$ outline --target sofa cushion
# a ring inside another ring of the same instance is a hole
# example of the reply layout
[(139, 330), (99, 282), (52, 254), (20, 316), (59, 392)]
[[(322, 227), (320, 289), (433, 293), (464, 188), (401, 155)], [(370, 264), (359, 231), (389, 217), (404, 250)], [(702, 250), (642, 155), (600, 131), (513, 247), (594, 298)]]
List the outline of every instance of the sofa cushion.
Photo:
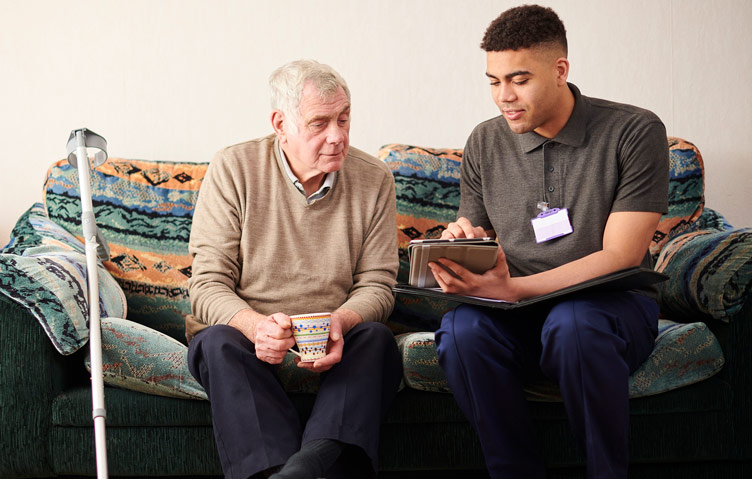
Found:
[[(0, 292), (25, 308), (38, 320), (57, 351), (66, 355), (75, 352), (87, 342), (89, 334), (88, 325), (89, 314), (85, 248), (79, 240), (48, 218), (41, 204), (34, 204), (18, 221), (11, 234), (10, 243), (0, 251)], [(98, 263), (99, 304), (101, 316), (126, 314), (126, 303), (123, 291), (102, 265)]]
[[(398, 282), (407, 282), (410, 264), (407, 249), (410, 240), (438, 238), (448, 223), (455, 220), (460, 198), (459, 181), (462, 149), (435, 149), (389, 143), (380, 149), (378, 155), (392, 171), (395, 180), (399, 259)], [(388, 324), (395, 333), (414, 331), (432, 331), (437, 329), (443, 314), (456, 305), (446, 301), (398, 294), (393, 313)]]
[[(191, 258), (187, 250), (193, 212), (199, 189), (207, 168), (208, 163), (168, 162), (129, 160), (112, 158), (91, 173), (91, 189), (96, 221), (111, 249), (111, 260), (104, 264), (123, 288), (127, 297), (129, 312), (128, 319), (143, 324), (185, 343), (184, 316), (191, 313), (186, 284), (191, 272)], [(45, 204), (50, 218), (75, 235), (81, 236), (79, 221), (80, 207), (77, 171), (64, 160), (51, 165), (45, 186)]]
[(28, 248), (43, 246), (56, 246), (62, 249), (76, 251), (85, 254), (85, 248), (82, 242), (63, 228), (48, 218), (44, 206), (40, 203), (35, 203), (19, 218), (11, 233), (9, 243), (1, 250), (2, 254), (8, 254), (23, 255)]
[[(665, 320), (659, 320), (659, 331), (653, 352), (637, 371), (630, 376), (629, 385), (630, 398), (634, 398), (658, 394), (703, 380), (717, 373), (723, 367), (724, 359), (721, 347), (717, 339), (704, 323), (681, 324)], [(424, 391), (441, 392), (451, 392), (438, 362), (433, 332), (403, 333), (397, 336), (398, 345), (402, 355), (404, 371), (404, 381), (407, 387)], [(541, 381), (526, 386), (525, 391), (527, 399), (538, 401), (560, 401), (561, 397), (557, 386), (552, 381)]]
[[(101, 320), (102, 338), (102, 358), (104, 382), (109, 385), (161, 396), (189, 399), (207, 399), (206, 393), (201, 386), (193, 377), (187, 367), (187, 346), (164, 334), (143, 325), (122, 318), (108, 317)], [(90, 355), (85, 358), (86, 369), (91, 371)]]
[(656, 263), (656, 270), (668, 275), (672, 278), (658, 285), (659, 297), (662, 312), (667, 315), (695, 317), (699, 313), (728, 322), (749, 301), (752, 288), (752, 228), (731, 231), (707, 230), (687, 233), (672, 240), (663, 249)]
[(659, 320), (659, 334), (656, 339), (654, 349), (646, 361), (630, 377), (630, 397), (640, 397), (653, 395), (672, 390), (707, 379), (720, 371), (725, 362), (723, 351), (718, 340), (704, 322), (697, 322), (682, 324), (667, 320)]
[(704, 207), (704, 164), (699, 150), (691, 143), (676, 137), (668, 137), (669, 155), (669, 193), (668, 212), (662, 216), (650, 246), (650, 252), (654, 259), (669, 240), (691, 229), (693, 224), (702, 214)]

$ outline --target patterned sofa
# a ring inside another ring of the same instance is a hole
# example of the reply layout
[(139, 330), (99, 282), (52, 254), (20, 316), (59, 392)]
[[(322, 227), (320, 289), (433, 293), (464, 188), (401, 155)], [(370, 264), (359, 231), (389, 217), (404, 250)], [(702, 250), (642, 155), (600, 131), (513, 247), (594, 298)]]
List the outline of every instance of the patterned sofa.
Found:
[[(719, 213), (704, 207), (702, 158), (693, 144), (671, 137), (671, 205), (650, 245), (658, 269), (672, 278), (660, 286), (661, 330), (651, 357), (630, 379), (631, 409), (631, 478), (747, 478), (752, 460), (752, 346), (752, 229), (732, 229)], [(111, 159), (92, 174), (95, 216), (111, 248), (111, 260), (99, 265), (106, 390), (108, 462), (111, 477), (201, 477), (221, 475), (205, 393), (186, 370), (183, 317), (190, 312), (185, 283), (191, 272), (187, 245), (193, 209), (207, 164)], [(84, 253), (80, 238), (77, 174), (64, 160), (51, 165), (44, 187), (42, 203), (35, 204), (20, 218), (0, 256), (0, 477), (95, 476), (87, 342)], [(389, 322), (403, 354), (405, 369), (404, 385), (386, 419), (381, 438), (379, 477), (487, 477), (477, 438), (457, 408), (436, 361), (433, 333), (444, 311), (454, 306), (448, 302), (399, 295)], [(387, 144), (378, 154), (394, 171), (397, 193), (401, 282), (405, 280), (409, 239), (437, 237), (454, 215), (459, 201), (458, 168), (463, 152)], [(583, 455), (574, 442), (554, 383), (529, 384), (529, 402), (551, 477), (582, 477)], [(293, 366), (290, 357), (279, 369), (279, 376), (304, 418), (310, 409), (318, 378)]]

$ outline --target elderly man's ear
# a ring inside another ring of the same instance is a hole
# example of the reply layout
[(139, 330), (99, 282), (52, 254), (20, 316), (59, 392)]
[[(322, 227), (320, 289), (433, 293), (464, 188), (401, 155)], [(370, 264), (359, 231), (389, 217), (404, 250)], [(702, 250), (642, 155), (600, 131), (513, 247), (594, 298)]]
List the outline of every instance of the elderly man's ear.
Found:
[(274, 110), (271, 114), (271, 123), (274, 130), (279, 139), (280, 143), (286, 143), (286, 136), (285, 132), (286, 120), (283, 113), (278, 110)]

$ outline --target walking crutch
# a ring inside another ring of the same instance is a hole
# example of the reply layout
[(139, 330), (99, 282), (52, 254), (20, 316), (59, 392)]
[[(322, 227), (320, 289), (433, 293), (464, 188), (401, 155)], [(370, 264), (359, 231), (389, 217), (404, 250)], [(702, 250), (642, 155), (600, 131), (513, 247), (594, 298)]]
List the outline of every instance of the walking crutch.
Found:
[[(73, 167), (77, 167), (81, 197), (81, 224), (85, 241), (86, 267), (88, 281), (89, 331), (92, 392), (92, 413), (94, 424), (97, 479), (104, 479), (108, 477), (105, 431), (106, 409), (105, 411), (99, 301), (97, 256), (104, 261), (109, 260), (109, 247), (97, 227), (93, 210), (90, 179), (90, 170), (103, 164), (107, 158), (107, 143), (103, 137), (89, 130), (82, 128), (71, 132), (67, 144), (68, 161)], [(87, 147), (98, 150), (90, 163)]]

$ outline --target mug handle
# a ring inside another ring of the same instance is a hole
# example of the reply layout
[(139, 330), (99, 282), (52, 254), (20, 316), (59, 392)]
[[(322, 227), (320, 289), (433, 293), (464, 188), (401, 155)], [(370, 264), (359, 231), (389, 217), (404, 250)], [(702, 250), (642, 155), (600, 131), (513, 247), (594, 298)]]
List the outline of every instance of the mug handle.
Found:
[(298, 351), (293, 349), (294, 348), (291, 348), (287, 350), (302, 358), (302, 354)]

